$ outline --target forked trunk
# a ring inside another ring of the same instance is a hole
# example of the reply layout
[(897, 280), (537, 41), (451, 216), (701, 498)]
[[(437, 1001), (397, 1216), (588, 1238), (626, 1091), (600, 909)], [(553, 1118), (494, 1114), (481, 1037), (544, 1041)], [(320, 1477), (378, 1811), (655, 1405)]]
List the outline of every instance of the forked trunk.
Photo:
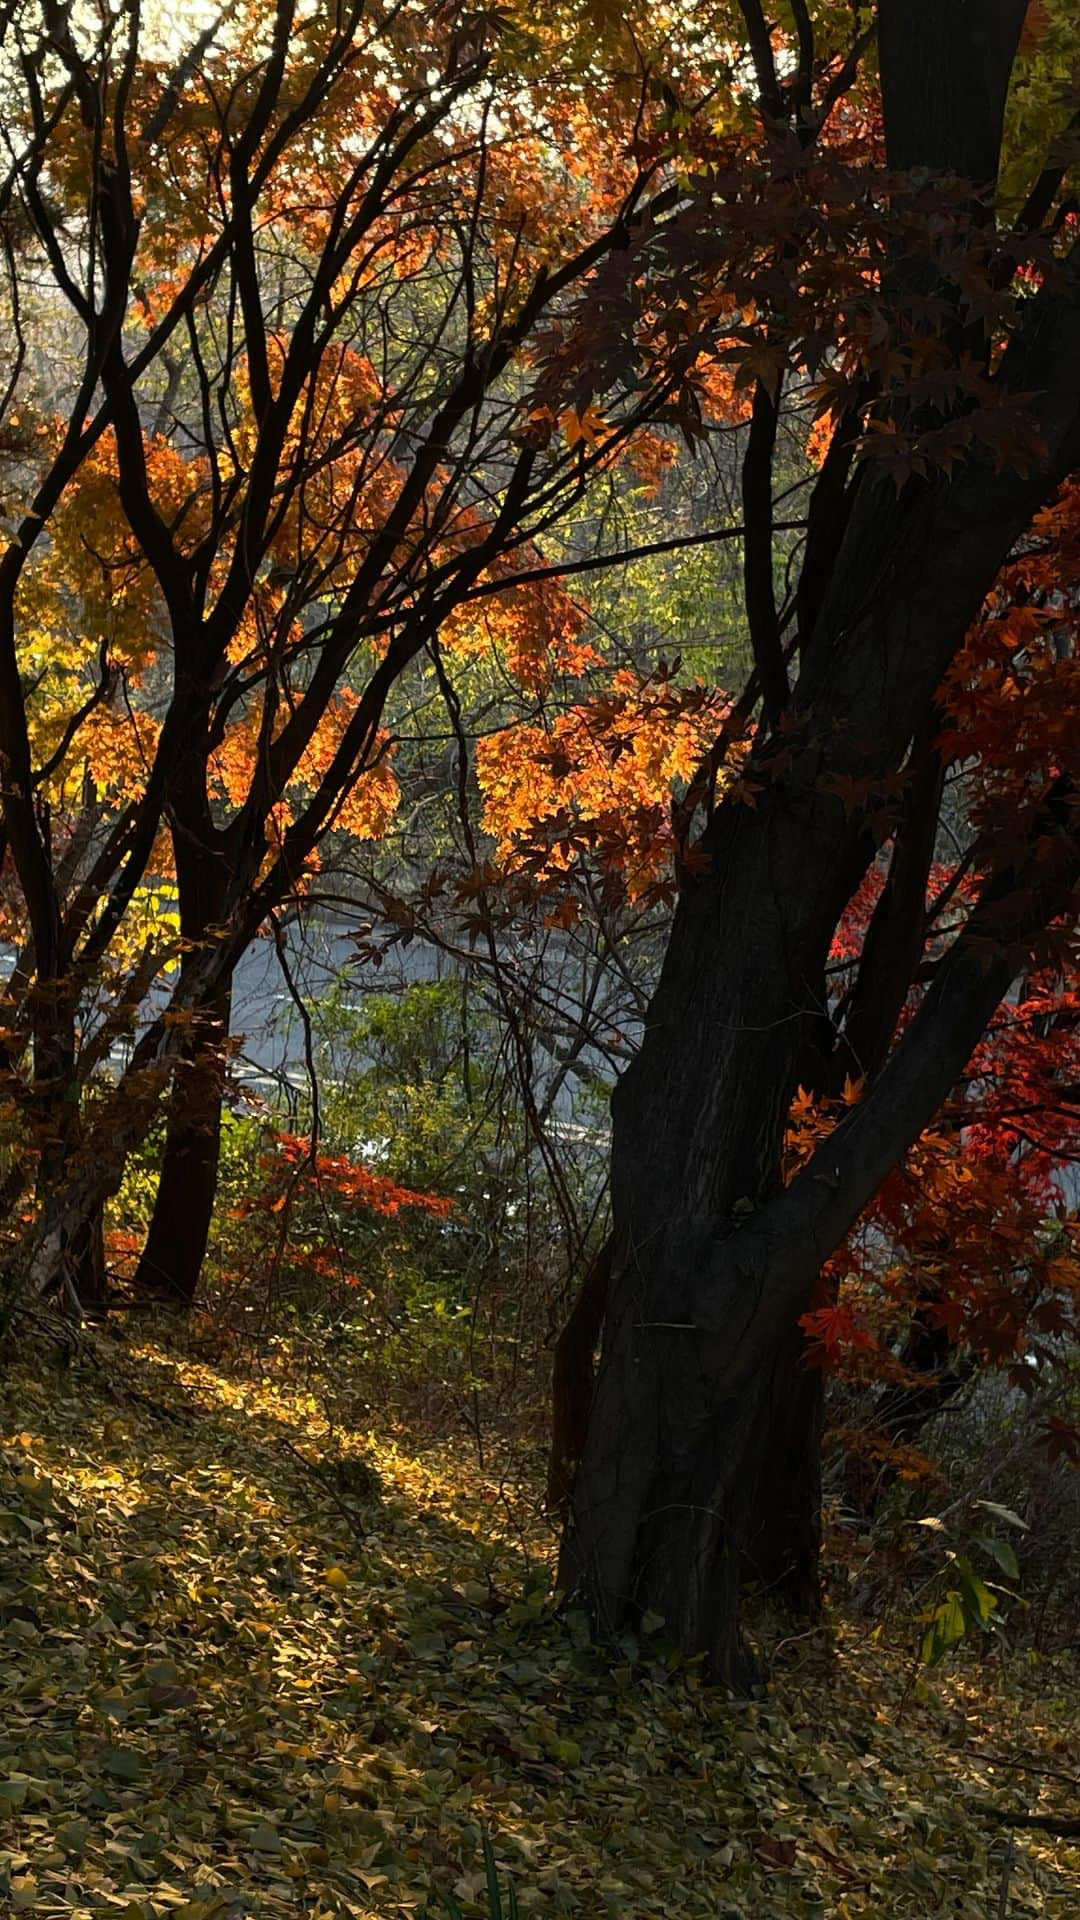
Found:
[[(833, 930), (875, 850), (854, 796), (899, 791), (914, 771), (913, 742), (926, 739), (936, 693), (1013, 542), (1080, 455), (1080, 262), (1075, 258), (1060, 288), (1032, 303), (995, 377), (1007, 388), (1033, 397), (1041, 455), (1022, 472), (976, 448), (963, 466), (897, 492), (865, 465), (854, 480), (809, 631), (799, 633), (798, 677), (780, 734), (753, 755), (740, 796), (724, 800), (702, 841), (702, 861), (681, 895), (640, 1053), (614, 1092), (612, 1161), (613, 1257), (601, 1362), (559, 1570), (564, 1592), (581, 1594), (601, 1632), (657, 1611), (685, 1651), (705, 1654), (715, 1676), (737, 1682), (746, 1671), (738, 1624), (738, 1591), (750, 1581), (814, 1604), (820, 1385), (802, 1369), (799, 1326), (818, 1273), (889, 1170), (945, 1099), (1017, 966), (1016, 946), (1062, 906), (1043, 855), (998, 878), (936, 975), (923, 1007), (852, 1111), (789, 1188), (780, 1186), (783, 1127), (802, 1064), (824, 1054), (825, 971)], [(1008, 82), (1023, 20), (1025, 0), (880, 0), (878, 15), (887, 148), (891, 165), (964, 173), (975, 182), (968, 217), (985, 246)], [(1077, 855), (1067, 792), (1047, 811), (1046, 844), (1060, 850), (1060, 887), (1072, 885)], [(897, 258), (895, 289), (922, 288), (927, 270)], [(961, 331), (955, 350), (977, 352)]]
[[(716, 880), (684, 892), (642, 1050), (615, 1091), (612, 1177), (615, 1247), (602, 1361), (560, 1574), (564, 1589), (585, 1591), (602, 1628), (656, 1611), (685, 1651), (706, 1654), (713, 1673), (735, 1683), (748, 1673), (737, 1627), (739, 1590), (751, 1582), (807, 1612), (817, 1605), (820, 1381), (805, 1369), (797, 1305), (779, 1326), (755, 1326), (754, 1292), (734, 1284), (711, 1302), (721, 1330), (703, 1332), (695, 1303), (712, 1244), (767, 1208), (777, 1189), (785, 1119), (797, 1072), (823, 1016), (822, 971), (832, 926), (869, 852), (838, 808), (804, 840), (776, 793), (758, 806), (718, 816), (708, 842)], [(769, 891), (756, 883), (763, 869), (775, 876)]]
[[(787, 1188), (768, 1189), (802, 1032), (815, 1014), (813, 992), (795, 993), (800, 952), (811, 982), (815, 916), (832, 913), (829, 885), (844, 886), (840, 823), (823, 802), (816, 821), (817, 863), (805, 841), (800, 850), (815, 914), (800, 914), (771, 832), (786, 809), (775, 789), (745, 827), (729, 809), (710, 838), (725, 914), (705, 882), (683, 895), (640, 1055), (615, 1091), (613, 1162), (614, 1255), (600, 1369), (560, 1564), (560, 1586), (583, 1598), (602, 1633), (658, 1612), (683, 1650), (704, 1655), (714, 1676), (737, 1685), (748, 1673), (739, 1632), (739, 1591), (751, 1581), (812, 1603), (817, 1501), (817, 1388), (799, 1364), (798, 1321), (810, 1302), (822, 1261), (835, 1250), (888, 1172), (932, 1118), (958, 1077), (1039, 929), (1073, 907), (1080, 870), (1080, 823), (1072, 783), (1062, 777), (1034, 821), (1025, 858), (987, 879), (964, 930), (938, 965), (924, 1001), (874, 1081)], [(757, 890), (758, 915), (738, 877), (772, 851), (772, 888)], [(786, 944), (762, 940), (767, 916), (786, 909)], [(728, 909), (749, 940), (722, 937)]]

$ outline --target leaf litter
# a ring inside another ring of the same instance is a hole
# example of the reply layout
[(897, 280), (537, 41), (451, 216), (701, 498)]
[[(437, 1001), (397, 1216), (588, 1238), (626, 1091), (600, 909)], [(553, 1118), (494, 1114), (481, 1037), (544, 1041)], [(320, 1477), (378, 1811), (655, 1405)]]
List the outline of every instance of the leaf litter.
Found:
[[(1017, 1811), (1075, 1811), (1061, 1777), (1079, 1753), (1076, 1675), (1059, 1664), (1014, 1662), (1004, 1673), (967, 1655), (912, 1686), (911, 1645), (874, 1636), (864, 1621), (833, 1620), (832, 1652), (777, 1671), (767, 1699), (733, 1703), (670, 1652), (656, 1616), (612, 1651), (590, 1647), (581, 1618), (557, 1613), (550, 1594), (552, 1546), (532, 1485), (497, 1486), (463, 1460), (461, 1446), (419, 1447), (401, 1434), (329, 1429), (316, 1399), (286, 1378), (242, 1381), (178, 1351), (117, 1349), (117, 1379), (80, 1363), (51, 1375), (17, 1369), (0, 1389), (0, 1913), (129, 1920), (233, 1920), (301, 1914), (319, 1920), (439, 1913), (441, 1891), (468, 1917), (487, 1914), (484, 1837), (522, 1912), (651, 1920), (849, 1920), (942, 1915), (977, 1920), (997, 1911), (1006, 1836), (976, 1809), (988, 1799)], [(1009, 1871), (1008, 1915), (1066, 1920), (1080, 1911), (1080, 1848), (1025, 1832)], [(1048, 1755), (1046, 1779), (1009, 1767), (1019, 1753)]]

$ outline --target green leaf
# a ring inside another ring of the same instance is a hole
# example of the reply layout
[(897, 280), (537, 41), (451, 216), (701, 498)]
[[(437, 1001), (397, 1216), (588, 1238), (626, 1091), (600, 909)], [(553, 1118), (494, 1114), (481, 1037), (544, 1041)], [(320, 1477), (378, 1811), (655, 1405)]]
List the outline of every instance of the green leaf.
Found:
[(72, 1818), (57, 1828), (55, 1836), (56, 1843), (67, 1853), (80, 1856), (85, 1850), (89, 1836), (89, 1821), (84, 1818)]
[(950, 1589), (934, 1612), (922, 1643), (922, 1660), (928, 1667), (937, 1665), (949, 1649), (963, 1638), (968, 1625), (961, 1593), (955, 1589)]
[(962, 1599), (970, 1624), (985, 1623), (997, 1606), (996, 1599), (965, 1556), (957, 1555), (954, 1563), (960, 1580)]
[(995, 1502), (984, 1500), (977, 1500), (975, 1504), (993, 1517), (1005, 1524), (1021, 1531), (1030, 1531), (1028, 1523), (1012, 1509)]
[(484, 1864), (491, 1920), (503, 1920), (502, 1905), (495, 1857), (489, 1838), (485, 1833), (482, 1842)]
[(245, 1836), (247, 1844), (259, 1852), (274, 1855), (281, 1853), (281, 1839), (276, 1829), (266, 1821), (256, 1826)]
[(1020, 1576), (1020, 1569), (1016, 1554), (1009, 1542), (994, 1536), (981, 1535), (976, 1537), (976, 1543), (993, 1558), (1006, 1576), (1011, 1579), (1018, 1580)]
[(138, 1751), (129, 1747), (112, 1747), (104, 1750), (101, 1756), (102, 1768), (112, 1777), (124, 1782), (134, 1782), (140, 1778), (143, 1770), (142, 1758)]

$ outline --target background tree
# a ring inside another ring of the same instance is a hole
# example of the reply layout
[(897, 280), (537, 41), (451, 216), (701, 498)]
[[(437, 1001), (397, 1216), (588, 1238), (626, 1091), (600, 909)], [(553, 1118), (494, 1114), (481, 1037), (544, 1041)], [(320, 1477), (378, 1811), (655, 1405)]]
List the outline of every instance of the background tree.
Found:
[[(309, 15), (287, 1), (228, 17), (163, 64), (137, 9), (75, 16), (59, 4), (10, 8), (4, 78), (13, 131), (3, 192), (13, 347), (5, 404), (21, 435), (13, 474), (17, 507), (1, 569), (0, 729), (13, 928), (21, 950), (6, 993), (11, 1098), (18, 1114), (7, 1200), (33, 1181), (38, 1205), (15, 1232), (11, 1270), (76, 1289), (72, 1258), (181, 1062), (146, 1277), (190, 1296), (201, 1258), (214, 1185), (218, 1062), (234, 962), (271, 914), (302, 897), (320, 842), (339, 825), (372, 832), (394, 802), (385, 711), (390, 694), (471, 594), (510, 591), (537, 538), (666, 401), (668, 373), (621, 394), (602, 441), (554, 432), (531, 398), (529, 374), (568, 294), (644, 221), (659, 233), (677, 199), (652, 108), (628, 120), (626, 75), (595, 92), (590, 177), (566, 169), (562, 144), (584, 110), (577, 23), (557, 17), (550, 41), (504, 17), (440, 7), (418, 53), (413, 9), (400, 5)], [(68, 672), (67, 712), (46, 746), (36, 722), (30, 658), (52, 640), (27, 615), (62, 566), (52, 596), (90, 608), (88, 574), (126, 635), (82, 633)], [(152, 937), (132, 965), (115, 964), (138, 901), (164, 882), (178, 888), (181, 964), (167, 1004), (146, 1017), (145, 994), (167, 955)], [(68, 384), (59, 412), (27, 341), (29, 287), (63, 334)], [(86, 747), (103, 728), (126, 745), (125, 770), (95, 778)], [(114, 1088), (97, 1072), (116, 1033), (141, 1025), (130, 1063)], [(91, 484), (120, 515), (100, 549), (85, 536)], [(75, 582), (62, 552), (64, 515), (84, 565)], [(124, 624), (124, 603), (138, 604), (139, 639)]]

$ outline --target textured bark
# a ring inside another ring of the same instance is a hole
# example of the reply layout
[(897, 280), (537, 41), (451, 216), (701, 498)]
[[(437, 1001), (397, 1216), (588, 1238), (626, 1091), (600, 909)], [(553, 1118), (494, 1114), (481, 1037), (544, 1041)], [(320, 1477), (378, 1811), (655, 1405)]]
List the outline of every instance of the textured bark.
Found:
[[(684, 1649), (705, 1653), (715, 1675), (737, 1683), (746, 1672), (738, 1631), (738, 1594), (765, 1536), (757, 1501), (759, 1464), (776, 1437), (776, 1370), (809, 1300), (822, 1259), (838, 1245), (891, 1167), (910, 1146), (949, 1092), (1019, 967), (1018, 951), (1054, 914), (1075, 911), (1080, 877), (1080, 823), (1073, 795), (1063, 782), (1020, 865), (996, 875), (938, 969), (923, 1003), (877, 1079), (795, 1180), (744, 1220), (697, 1218), (662, 1188), (632, 1193), (616, 1141), (615, 1254), (601, 1369), (560, 1567), (560, 1585), (584, 1596), (600, 1629), (612, 1630), (647, 1608), (659, 1610)], [(663, 1082), (636, 1071), (653, 1049), (646, 1044), (635, 1070), (637, 1100), (663, 1105)], [(754, 1111), (746, 1081), (739, 1111), (749, 1124)], [(615, 1117), (625, 1142), (626, 1106), (619, 1100)], [(728, 1083), (734, 1106), (739, 1082)]]
[[(135, 1277), (136, 1287), (182, 1308), (192, 1305), (206, 1252), (217, 1186), (225, 1076), (225, 1052), (231, 1013), (231, 973), (225, 973), (210, 991), (196, 998), (189, 1029), (173, 1075), (158, 1188), (148, 1236)], [(173, 829), (182, 936), (186, 942), (179, 987), (195, 977), (207, 940), (224, 910), (229, 873), (209, 813), (203, 769), (193, 755), (185, 781), (179, 783)]]
[[(1058, 823), (1064, 849), (1056, 892), (1041, 861), (999, 879), (937, 975), (922, 1008), (861, 1101), (790, 1188), (778, 1187), (782, 1132), (801, 1063), (822, 1051), (824, 971), (834, 928), (875, 851), (864, 821), (842, 798), (845, 788), (894, 779), (928, 726), (937, 690), (1012, 543), (1080, 455), (1080, 268), (1074, 258), (1066, 284), (1035, 301), (998, 377), (1015, 389), (1036, 395), (1044, 458), (1021, 474), (976, 455), (955, 475), (894, 491), (865, 469), (856, 486), (818, 618), (805, 640), (780, 764), (767, 741), (749, 771), (762, 785), (754, 809), (727, 800), (703, 836), (704, 868), (683, 888), (641, 1049), (613, 1096), (612, 1190), (614, 1249), (601, 1367), (561, 1560), (560, 1585), (583, 1595), (601, 1631), (655, 1608), (687, 1652), (704, 1652), (718, 1677), (736, 1681), (746, 1672), (738, 1630), (738, 1590), (754, 1578), (812, 1600), (817, 1459), (813, 1389), (800, 1370), (799, 1316), (809, 1306), (816, 1275), (888, 1172), (944, 1100), (1016, 969), (1020, 919), (1031, 933), (1074, 884), (1075, 825)], [(1003, 98), (1024, 7), (917, 4), (919, 33), (895, 50), (912, 10), (895, 2), (882, 8), (882, 59), (900, 62), (885, 87), (892, 159), (994, 178)], [(951, 77), (943, 104), (936, 73), (944, 33)], [(1003, 907), (1010, 886), (1020, 907)]]
[(194, 1019), (190, 1046), (176, 1068), (169, 1105), (159, 1181), (149, 1231), (136, 1274), (136, 1287), (181, 1307), (190, 1306), (194, 1300), (206, 1252), (216, 1194), (220, 1151), (225, 1070), (224, 1043), (228, 1036), (231, 994), (228, 985)]
[(552, 1373), (552, 1432), (547, 1471), (546, 1506), (553, 1515), (565, 1516), (569, 1508), (577, 1465), (584, 1449), (594, 1387), (595, 1357), (606, 1308), (611, 1269), (612, 1243), (609, 1237), (592, 1259), (572, 1311), (555, 1344)]
[(93, 1315), (100, 1315), (107, 1305), (108, 1289), (104, 1234), (104, 1211), (99, 1207), (82, 1225), (73, 1238), (70, 1250), (71, 1278), (81, 1306)]
[[(856, 981), (845, 1009), (842, 1032), (822, 1031), (818, 1047), (809, 1035), (807, 1055), (798, 1064), (798, 1084), (838, 1098), (847, 1080), (868, 1080), (882, 1068), (923, 950), (927, 882), (933, 857), (944, 770), (924, 742), (913, 752), (902, 815), (898, 825), (886, 883), (868, 927)], [(756, 1463), (755, 1522), (746, 1553), (757, 1577), (799, 1616), (815, 1619), (821, 1606), (819, 1574), (821, 1479), (820, 1450), (824, 1405), (824, 1382), (820, 1367), (807, 1367), (804, 1341), (797, 1333), (773, 1363), (773, 1413), (762, 1459)]]
[(926, 895), (935, 849), (945, 771), (928, 743), (920, 742), (911, 759), (903, 813), (896, 833), (886, 881), (867, 928), (856, 980), (844, 1011), (843, 1030), (823, 1077), (823, 1090), (839, 1095), (846, 1079), (868, 1078), (878, 1071), (886, 1057), (923, 953), (926, 930)]
[(796, 1325), (772, 1353), (763, 1412), (763, 1434), (760, 1452), (752, 1462), (753, 1481), (742, 1545), (741, 1581), (759, 1588), (766, 1599), (778, 1602), (798, 1618), (814, 1620), (819, 1616), (821, 1603), (819, 1568), (821, 1537), (821, 1438), (824, 1409), (824, 1383), (821, 1368), (805, 1366), (805, 1339)]
[(917, 167), (960, 175), (991, 191), (997, 178), (1004, 111), (1010, 74), (1029, 0), (878, 0), (878, 35), (889, 166), (904, 170)]

